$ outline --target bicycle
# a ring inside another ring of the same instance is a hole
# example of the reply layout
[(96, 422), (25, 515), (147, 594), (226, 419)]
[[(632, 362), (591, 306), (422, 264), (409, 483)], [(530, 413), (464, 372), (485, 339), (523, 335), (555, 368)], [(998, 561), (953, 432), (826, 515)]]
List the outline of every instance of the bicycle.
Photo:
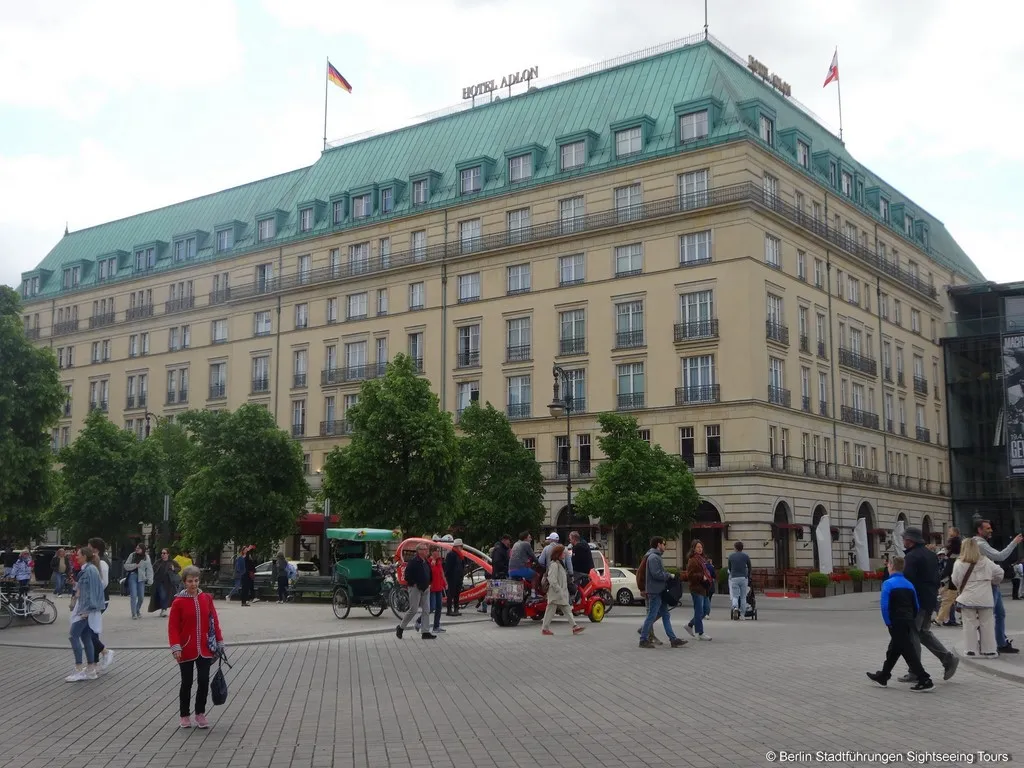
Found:
[(8, 581), (0, 583), (0, 630), (7, 628), (15, 618), (30, 618), (38, 624), (43, 625), (53, 624), (56, 619), (58, 611), (55, 604), (49, 599), (43, 596), (34, 596), (21, 590), (20, 586), (13, 582)]

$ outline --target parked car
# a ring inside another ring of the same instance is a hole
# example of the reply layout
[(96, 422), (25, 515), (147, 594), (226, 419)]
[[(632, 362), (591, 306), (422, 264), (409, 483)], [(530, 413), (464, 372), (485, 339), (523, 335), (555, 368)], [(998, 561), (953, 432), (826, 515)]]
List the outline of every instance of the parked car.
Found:
[(612, 594), (619, 605), (628, 606), (636, 602), (644, 602), (637, 584), (635, 570), (623, 567), (613, 566), (610, 570)]
[[(277, 586), (271, 584), (274, 561), (267, 561), (260, 564), (256, 567), (255, 578), (255, 586), (258, 588), (266, 586)], [(319, 575), (319, 569), (314, 563), (306, 561), (297, 561), (289, 560), (288, 562), (296, 567), (299, 576), (306, 575)]]

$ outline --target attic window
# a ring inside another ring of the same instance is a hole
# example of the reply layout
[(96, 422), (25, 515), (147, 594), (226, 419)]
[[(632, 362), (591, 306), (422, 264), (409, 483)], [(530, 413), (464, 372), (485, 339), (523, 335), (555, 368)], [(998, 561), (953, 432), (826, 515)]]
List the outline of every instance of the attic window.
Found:
[(914, 231), (914, 222), (913, 217), (908, 214), (904, 214), (904, 230), (907, 236), (912, 238)]
[(380, 212), (386, 214), (392, 212), (394, 199), (394, 192), (393, 188), (390, 187), (380, 190)]
[(843, 172), (841, 176), (841, 181), (842, 185), (841, 190), (844, 195), (851, 197), (853, 193), (852, 181), (852, 177), (848, 172)]
[(766, 143), (771, 146), (774, 146), (774, 125), (772, 120), (768, 117), (764, 115), (760, 115), (760, 138)]
[(217, 232), (217, 252), (221, 253), (229, 251), (234, 247), (234, 233), (232, 229), (224, 229)]
[(179, 262), (195, 258), (196, 252), (196, 237), (189, 237), (177, 240), (174, 244), (173, 259), (175, 262)]
[(805, 168), (809, 168), (809, 162), (810, 154), (808, 145), (798, 139), (797, 144), (797, 158), (799, 165)]
[(829, 162), (829, 182), (831, 187), (836, 187), (837, 183), (837, 168), (835, 162)]
[(638, 153), (642, 150), (642, 130), (640, 126), (615, 131), (616, 157), (624, 157)]
[(584, 166), (586, 159), (586, 144), (584, 140), (574, 142), (565, 144), (560, 147), (560, 169), (564, 171)]
[(428, 199), (428, 181), (425, 179), (420, 179), (413, 182), (412, 189), (412, 201), (413, 205), (421, 205), (426, 203)]
[(314, 212), (312, 207), (302, 209), (299, 213), (299, 228), (301, 232), (308, 232), (313, 228)]
[(512, 182), (519, 182), (529, 180), (533, 174), (532, 154), (526, 153), (509, 158), (509, 180)]
[(679, 119), (679, 129), (680, 143), (686, 143), (708, 137), (708, 110), (702, 110), (681, 115)]
[(154, 247), (147, 247), (149, 248), (140, 249), (135, 252), (135, 270), (138, 271), (148, 270), (154, 267), (156, 262), (156, 251)]
[(274, 238), (276, 233), (275, 220), (272, 218), (266, 218), (258, 221), (258, 241), (262, 242), (270, 240)]
[(353, 218), (360, 219), (369, 217), (372, 213), (372, 197), (371, 193), (366, 193), (361, 195), (354, 197), (352, 201)]
[(80, 267), (75, 267), (63, 269), (63, 288), (68, 289), (73, 288), (78, 286), (80, 281)]
[(889, 201), (883, 198), (880, 198), (880, 213), (883, 221), (888, 223), (890, 219), (889, 206)]
[(117, 272), (117, 257), (110, 257), (112, 258), (98, 260), (98, 280), (103, 281), (115, 277)]
[(479, 192), (482, 188), (482, 166), (475, 166), (461, 170), (461, 194), (469, 194)]
[(345, 200), (338, 200), (333, 203), (333, 222), (335, 225), (343, 223), (345, 212)]

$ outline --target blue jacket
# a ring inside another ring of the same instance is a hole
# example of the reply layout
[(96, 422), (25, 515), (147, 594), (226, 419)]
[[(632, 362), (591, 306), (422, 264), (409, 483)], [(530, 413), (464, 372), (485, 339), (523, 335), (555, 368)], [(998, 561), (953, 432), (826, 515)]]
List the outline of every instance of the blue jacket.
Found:
[(78, 581), (78, 596), (75, 608), (76, 613), (81, 614), (103, 611), (105, 603), (104, 592), (101, 575), (95, 566), (89, 563), (82, 568)]
[(919, 609), (919, 603), (915, 587), (905, 577), (902, 573), (894, 573), (882, 584), (880, 605), (883, 619), (887, 626), (892, 626), (894, 622), (914, 622)]
[(13, 564), (11, 575), (16, 581), (29, 581), (31, 578), (31, 570), (29, 561), (19, 557), (17, 561)]

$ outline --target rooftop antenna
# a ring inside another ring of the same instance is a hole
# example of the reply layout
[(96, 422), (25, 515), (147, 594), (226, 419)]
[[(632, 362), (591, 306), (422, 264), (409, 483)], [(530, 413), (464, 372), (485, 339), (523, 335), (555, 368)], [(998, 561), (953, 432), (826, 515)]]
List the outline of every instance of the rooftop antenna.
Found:
[(68, 222), (66, 220), (66, 223), (64, 235), (65, 237), (68, 236), (69, 232), (68, 226)]
[(708, 1), (704, 0), (704, 37), (706, 41), (708, 38)]

